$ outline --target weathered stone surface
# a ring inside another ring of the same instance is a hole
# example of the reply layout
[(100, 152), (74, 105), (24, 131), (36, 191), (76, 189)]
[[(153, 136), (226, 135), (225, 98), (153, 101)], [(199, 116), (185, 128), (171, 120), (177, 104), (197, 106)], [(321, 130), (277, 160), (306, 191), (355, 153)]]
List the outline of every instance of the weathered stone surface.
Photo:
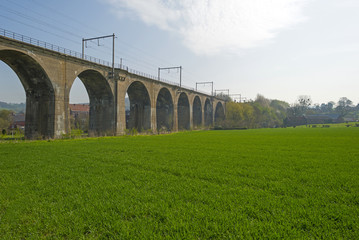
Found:
[[(77, 76), (81, 80), (86, 88), (90, 101), (90, 113), (89, 132), (91, 136), (118, 135), (124, 134), (126, 129), (135, 128), (139, 131), (144, 130), (151, 130), (155, 133), (162, 128), (172, 131), (213, 126), (213, 122), (217, 122), (225, 117), (225, 102), (215, 97), (183, 88), (159, 81), (133, 74), (121, 69), (115, 69), (115, 80), (109, 77), (110, 67), (105, 66), (4, 37), (0, 36), (0, 60), (10, 66), (20, 79), (26, 93), (26, 114), (25, 137), (29, 139), (48, 138), (60, 138), (64, 134), (70, 133), (69, 95), (72, 85)], [(125, 98), (127, 92), (131, 104), (128, 120), (126, 123)]]

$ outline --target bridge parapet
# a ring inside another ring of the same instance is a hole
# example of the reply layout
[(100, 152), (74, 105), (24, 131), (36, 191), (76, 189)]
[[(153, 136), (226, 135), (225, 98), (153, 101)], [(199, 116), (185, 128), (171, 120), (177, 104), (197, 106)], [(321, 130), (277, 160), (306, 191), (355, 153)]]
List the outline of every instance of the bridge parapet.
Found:
[[(89, 56), (82, 58), (82, 54), (74, 51), (6, 30), (0, 28), (0, 59), (10, 66), (18, 75), (28, 96), (27, 105), (28, 114), (26, 118), (28, 133), (27, 138), (34, 138), (39, 135), (48, 138), (59, 138), (64, 134), (70, 133), (69, 99), (71, 87), (77, 76), (84, 83), (90, 100), (90, 127), (94, 136), (125, 134), (126, 126), (143, 126), (157, 132), (157, 125), (168, 126), (172, 124), (171, 130), (199, 128), (213, 124), (215, 117), (220, 118), (225, 114), (216, 115), (217, 106), (220, 101), (223, 108), (218, 107), (223, 112), (225, 108), (225, 101), (215, 96), (163, 79), (159, 79), (155, 76), (131, 69), (123, 65), (116, 65), (115, 72), (115, 79), (111, 78), (112, 65), (108, 62)], [(132, 120), (138, 123), (130, 125), (126, 124), (125, 97), (130, 85), (135, 82), (140, 82), (131, 88), (133, 107), (133, 111), (138, 111), (130, 116)], [(142, 92), (148, 91), (148, 100), (138, 100), (141, 94), (135, 93), (141, 84)], [(171, 110), (171, 116), (166, 116), (169, 106)], [(140, 118), (145, 116), (150, 123)], [(30, 112), (36, 110), (36, 116)], [(169, 92), (161, 91), (164, 87)], [(42, 100), (36, 96), (43, 95)], [(142, 107), (147, 109), (142, 113)], [(165, 99), (159, 100), (160, 95)], [(46, 92), (52, 93), (46, 96)]]
[[(7, 30), (0, 28), (0, 35), (4, 37), (23, 42), (28, 44), (46, 49), (70, 56), (76, 58), (94, 63), (108, 67), (112, 67), (112, 63), (98, 58), (87, 55), (65, 48), (40, 40), (33, 38), (20, 34)], [(179, 86), (179, 84), (171, 81), (169, 81), (163, 78), (158, 79), (158, 77), (130, 68), (126, 65), (115, 63), (115, 68), (118, 69), (127, 71), (130, 73), (134, 74), (155, 80), (157, 80), (171, 84)], [(190, 90), (194, 90), (194, 88), (182, 85), (183, 88)]]

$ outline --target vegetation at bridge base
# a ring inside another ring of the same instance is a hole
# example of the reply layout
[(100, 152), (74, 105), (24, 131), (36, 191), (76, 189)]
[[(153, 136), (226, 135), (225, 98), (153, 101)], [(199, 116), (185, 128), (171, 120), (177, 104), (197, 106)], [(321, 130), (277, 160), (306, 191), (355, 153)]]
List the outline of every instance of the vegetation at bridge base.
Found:
[(24, 130), (20, 129), (13, 125), (14, 112), (11, 110), (2, 109), (1, 111), (0, 109), (0, 140), (19, 140), (24, 138)]
[(241, 128), (264, 128), (283, 127), (283, 121), (287, 115), (286, 112), (289, 107), (289, 104), (283, 101), (266, 99), (263, 95), (258, 95), (255, 101), (240, 103), (231, 101), (226, 103), (226, 120), (220, 124), (226, 129)]
[[(10, 110), (8, 110), (2, 109), (4, 110), (0, 110), (0, 129), (2, 132), (2, 133), (6, 134), (7, 130), (8, 130), (10, 125), (11, 125), (12, 119), (12, 113), (14, 113)], [(3, 131), (4, 130), (6, 131)]]
[(0, 143), (0, 239), (252, 239), (359, 239), (359, 149), (357, 145), (359, 138), (359, 128), (355, 127), (327, 128), (299, 128), (253, 129), (245, 131), (197, 131), (164, 135), (93, 138), (67, 140)]
[(77, 114), (75, 115), (71, 115), (70, 118), (71, 133), (70, 136), (72, 138), (86, 137), (88, 136), (89, 128), (89, 115), (87, 114)]

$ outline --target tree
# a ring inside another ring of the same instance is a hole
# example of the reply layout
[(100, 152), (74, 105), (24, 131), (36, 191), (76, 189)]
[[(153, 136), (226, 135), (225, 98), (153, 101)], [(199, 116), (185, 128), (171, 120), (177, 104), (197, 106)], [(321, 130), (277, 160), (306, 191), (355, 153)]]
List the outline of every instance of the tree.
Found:
[(353, 103), (352, 101), (345, 97), (341, 97), (338, 102), (337, 105), (338, 106), (334, 109), (341, 115), (339, 116), (343, 117), (348, 114)]
[(307, 111), (309, 107), (312, 103), (311, 97), (307, 95), (302, 95), (298, 97), (298, 101), (301, 111), (302, 115), (303, 114)]
[(233, 100), (227, 95), (221, 92), (222, 93), (216, 94), (216, 97), (223, 99), (223, 100), (228, 102)]
[(269, 107), (271, 100), (270, 100), (266, 98), (262, 95), (261, 94), (257, 94), (255, 101), (256, 102), (260, 104), (261, 106), (265, 107)]
[(335, 104), (333, 101), (329, 101), (331, 102), (328, 102), (327, 107), (328, 105), (328, 111), (331, 112), (332, 112)]
[(292, 104), (287, 110), (287, 116), (292, 118), (294, 117), (298, 117), (302, 116), (303, 112), (302, 113), (301, 106), (298, 104)]
[(284, 120), (287, 116), (287, 109), (288, 109), (290, 105), (286, 102), (278, 100), (272, 100), (270, 106), (273, 110), (274, 114), (277, 116), (277, 120), (278, 122), (277, 126), (283, 126), (284, 122), (283, 122)]
[(1, 110), (0, 113), (0, 130), (5, 129), (5, 130), (9, 128), (12, 122), (12, 116), (13, 112), (9, 110)]
[(253, 128), (264, 127), (274, 127), (283, 126), (283, 121), (286, 116), (286, 112), (289, 105), (288, 103), (282, 101), (266, 99), (263, 95), (258, 95), (255, 101), (243, 103), (228, 102), (226, 105), (226, 115), (225, 126), (228, 127)]
[(242, 122), (244, 117), (243, 114), (243, 108), (241, 104), (233, 102), (230, 102), (226, 103), (226, 123), (227, 127), (240, 127), (241, 122)]

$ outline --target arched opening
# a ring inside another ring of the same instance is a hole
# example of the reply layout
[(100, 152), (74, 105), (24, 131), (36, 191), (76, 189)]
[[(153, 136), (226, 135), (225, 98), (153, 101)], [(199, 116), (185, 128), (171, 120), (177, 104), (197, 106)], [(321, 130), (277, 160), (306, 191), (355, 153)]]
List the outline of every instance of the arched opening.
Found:
[(54, 138), (54, 126), (55, 104), (55, 99), (54, 90), (50, 80), (42, 67), (31, 57), (23, 53), (12, 50), (0, 50), (0, 60), (7, 64), (16, 74), (22, 84), (26, 94), (25, 133), (25, 139)]
[(204, 118), (205, 126), (207, 127), (212, 125), (213, 123), (213, 108), (211, 103), (209, 99), (207, 98), (205, 102), (204, 109)]
[(150, 98), (147, 90), (143, 83), (136, 81), (131, 84), (127, 89), (127, 93), (130, 103), (130, 109), (128, 117), (126, 121), (126, 129), (135, 129), (139, 132), (146, 130), (151, 128), (151, 107)]
[(96, 71), (92, 70), (87, 70), (80, 73), (78, 77), (84, 85), (87, 91), (89, 98), (89, 123), (88, 130), (89, 136), (97, 136), (114, 135), (114, 97), (110, 87), (106, 79), (103, 75)]
[(89, 102), (89, 97), (85, 86), (81, 80), (77, 77), (71, 86), (69, 102), (70, 116), (69, 114), (70, 119), (70, 123), (71, 135), (78, 135), (87, 136), (89, 133), (89, 125), (90, 127), (89, 118), (90, 106)]
[(216, 107), (215, 114), (215, 125), (218, 126), (222, 124), (225, 119), (225, 115), (223, 106), (221, 102), (218, 102)]
[(183, 92), (182, 92), (179, 97), (177, 106), (178, 124), (178, 129), (181, 130), (189, 130), (190, 128), (190, 107), (187, 95)]
[(193, 104), (193, 125), (195, 129), (200, 127), (202, 123), (202, 107), (200, 99), (197, 95), (194, 99)]
[(156, 115), (157, 131), (171, 131), (173, 127), (173, 104), (172, 97), (168, 89), (166, 88), (162, 88), (159, 93), (157, 97), (156, 106)]
[(25, 121), (26, 97), (22, 84), (15, 72), (6, 64), (2, 61), (0, 61), (0, 127), (0, 136), (3, 138), (20, 138), (24, 137)]

